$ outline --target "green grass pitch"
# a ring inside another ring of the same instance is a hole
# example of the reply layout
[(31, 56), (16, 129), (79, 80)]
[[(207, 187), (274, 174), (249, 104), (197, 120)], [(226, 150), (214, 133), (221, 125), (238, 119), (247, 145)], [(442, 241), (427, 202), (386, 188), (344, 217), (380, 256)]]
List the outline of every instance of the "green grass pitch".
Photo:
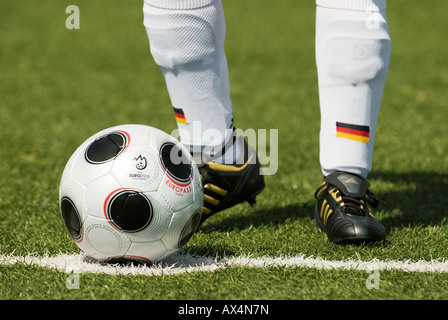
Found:
[[(192, 255), (220, 257), (231, 256), (273, 257), (301, 255), (335, 261), (351, 259), (366, 261), (444, 261), (448, 256), (447, 235), (448, 191), (448, 43), (446, 39), (448, 3), (442, 0), (420, 1), (389, 0), (387, 12), (392, 40), (392, 57), (378, 124), (372, 174), (368, 177), (374, 192), (387, 203), (377, 211), (377, 218), (387, 227), (389, 244), (374, 246), (337, 246), (328, 242), (325, 235), (315, 231), (312, 218), (314, 203), (313, 193), (321, 182), (318, 154), (319, 110), (314, 48), (315, 1), (223, 0), (227, 23), (226, 50), (229, 64), (231, 92), (236, 126), (242, 129), (278, 129), (278, 173), (266, 177), (266, 189), (258, 198), (258, 205), (253, 208), (244, 203), (209, 219), (186, 246), (185, 251)], [(77, 247), (67, 234), (58, 209), (58, 185), (65, 163), (77, 146), (94, 133), (111, 126), (128, 123), (147, 124), (171, 133), (176, 125), (160, 70), (153, 62), (143, 24), (142, 2), (113, 0), (25, 1), (1, 0), (0, 9), (0, 255), (24, 256), (28, 254), (53, 256), (62, 253), (78, 253)], [(305, 267), (257, 267), (231, 266), (213, 271), (161, 276), (81, 274), (79, 289), (69, 290), (66, 285), (67, 273), (34, 265), (2, 263), (0, 267), (0, 300), (67, 299), (235, 300), (366, 299), (448, 299), (448, 278), (446, 273), (412, 272), (397, 270), (380, 270), (378, 288), (366, 288), (366, 271), (337, 269), (327, 270)], [(80, 10), (80, 29), (67, 30), (65, 23), (67, 17), (66, 6), (76, 4)]]

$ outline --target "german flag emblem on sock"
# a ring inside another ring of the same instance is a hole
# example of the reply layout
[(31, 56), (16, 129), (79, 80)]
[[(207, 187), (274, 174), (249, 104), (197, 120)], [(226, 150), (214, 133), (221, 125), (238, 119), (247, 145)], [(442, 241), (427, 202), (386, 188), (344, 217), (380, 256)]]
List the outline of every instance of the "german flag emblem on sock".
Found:
[(179, 123), (187, 124), (187, 121), (184, 113), (182, 109), (180, 108), (175, 108), (173, 107), (175, 114), (176, 121)]
[(361, 142), (368, 143), (369, 141), (369, 137), (370, 127), (344, 123), (340, 122), (336, 122), (336, 136), (340, 138), (343, 138)]

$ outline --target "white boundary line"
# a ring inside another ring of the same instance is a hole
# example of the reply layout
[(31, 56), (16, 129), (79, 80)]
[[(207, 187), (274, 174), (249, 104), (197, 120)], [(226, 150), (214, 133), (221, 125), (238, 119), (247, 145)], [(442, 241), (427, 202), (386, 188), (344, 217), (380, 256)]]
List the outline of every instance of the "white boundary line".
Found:
[(366, 271), (379, 270), (396, 270), (408, 272), (429, 273), (448, 273), (448, 261), (444, 259), (425, 261), (399, 261), (389, 260), (385, 261), (377, 260), (366, 261), (349, 259), (341, 261), (324, 259), (319, 257), (296, 256), (292, 257), (272, 257), (230, 256), (219, 259), (211, 257), (198, 256), (182, 253), (152, 267), (138, 266), (125, 266), (103, 265), (86, 261), (83, 254), (61, 254), (54, 256), (42, 256), (34, 255), (20, 256), (0, 254), (0, 265), (30, 265), (53, 269), (67, 273), (98, 273), (116, 275), (136, 275), (153, 276), (170, 275), (199, 272), (209, 272), (230, 267), (263, 268), (268, 267), (293, 267), (323, 269), (329, 270), (334, 269)]

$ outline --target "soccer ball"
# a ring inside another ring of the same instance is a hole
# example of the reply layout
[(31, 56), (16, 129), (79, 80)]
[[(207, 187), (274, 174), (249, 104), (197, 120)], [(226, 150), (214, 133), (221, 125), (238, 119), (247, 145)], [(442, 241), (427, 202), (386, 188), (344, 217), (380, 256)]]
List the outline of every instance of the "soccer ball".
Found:
[(89, 138), (75, 151), (68, 161), (61, 177), (59, 193), (59, 202), (63, 220), (71, 236), (82, 251), (89, 257), (100, 262), (143, 262), (151, 264), (161, 260), (177, 252), (186, 244), (197, 229), (201, 217), (203, 202), (203, 191), (198, 169), (187, 149), (177, 140), (159, 129), (142, 125), (122, 125), (103, 130)]

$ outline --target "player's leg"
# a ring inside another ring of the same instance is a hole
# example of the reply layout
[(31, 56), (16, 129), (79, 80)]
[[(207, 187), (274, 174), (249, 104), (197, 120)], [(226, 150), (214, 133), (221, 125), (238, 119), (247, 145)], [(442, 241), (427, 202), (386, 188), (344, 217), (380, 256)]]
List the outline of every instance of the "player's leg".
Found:
[(201, 151), (204, 146), (219, 149), (223, 141), (229, 140), (233, 128), (232, 117), (232, 105), (229, 94), (228, 69), (224, 50), (225, 24), (221, 2), (210, 0), (195, 1), (153, 0), (146, 0), (144, 6), (144, 23), (149, 39), (152, 56), (161, 69), (165, 80), (175, 114), (182, 142), (189, 147), (194, 154), (204, 156), (197, 161), (209, 162), (210, 152), (202, 155)]
[(144, 24), (148, 35), (152, 56), (161, 69), (164, 77), (176, 117), (181, 141), (189, 148), (200, 168), (205, 194), (205, 203), (203, 213), (203, 220), (213, 214), (243, 201), (255, 202), (255, 195), (263, 190), (264, 183), (256, 153), (243, 138), (235, 135), (232, 105), (229, 92), (228, 67), (224, 50), (225, 30), (224, 14), (221, 0), (144, 0)]
[(316, 192), (317, 203), (315, 217), (317, 225), (326, 232), (330, 240), (337, 242), (377, 241), (385, 239), (385, 228), (372, 217), (369, 205), (377, 206), (378, 200), (368, 190), (369, 185), (365, 179), (371, 170), (373, 149), (379, 109), (389, 64), (391, 45), (387, 21), (385, 15), (385, 0), (316, 0), (316, 59), (318, 74), (321, 115), (320, 150), (320, 162), (325, 179), (323, 184)]

